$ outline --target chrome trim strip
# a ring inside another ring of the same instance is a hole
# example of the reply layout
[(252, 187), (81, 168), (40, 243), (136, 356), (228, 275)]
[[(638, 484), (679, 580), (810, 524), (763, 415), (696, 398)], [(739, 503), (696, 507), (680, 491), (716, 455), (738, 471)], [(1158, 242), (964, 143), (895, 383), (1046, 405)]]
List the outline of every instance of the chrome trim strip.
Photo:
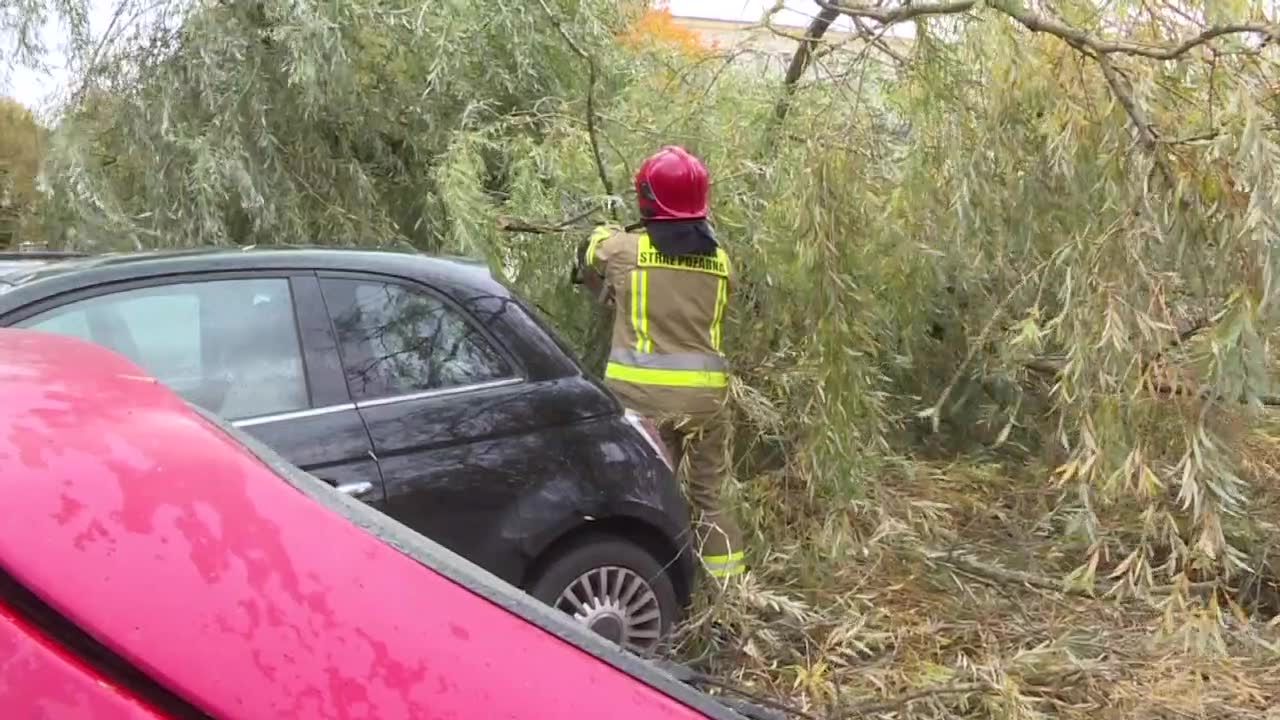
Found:
[(282, 421), (301, 419), (319, 416), (356, 409), (356, 404), (352, 403), (334, 405), (311, 409), (260, 416), (233, 421), (229, 424), (238, 428), (249, 427)]
[(231, 425), (238, 428), (249, 427), (283, 421), (302, 419), (351, 410), (374, 407), (415, 400), (449, 396), (483, 390), (509, 386), (523, 383), (525, 379), (517, 377), (500, 380), (415, 393), (352, 403), (348, 403), (298, 411), (261, 416), (232, 421)]
[(416, 400), (444, 397), (521, 384), (525, 382), (524, 378), (517, 377), (506, 379), (433, 390), (372, 400), (362, 401), (355, 404), (358, 409), (363, 409)]

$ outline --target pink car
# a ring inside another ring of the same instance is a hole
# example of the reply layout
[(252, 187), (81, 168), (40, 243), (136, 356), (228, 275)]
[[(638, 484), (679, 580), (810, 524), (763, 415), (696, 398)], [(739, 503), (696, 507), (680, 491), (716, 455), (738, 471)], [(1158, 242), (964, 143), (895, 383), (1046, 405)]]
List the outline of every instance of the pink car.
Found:
[(616, 646), (425, 538), (278, 459), (271, 451), (188, 405), (123, 357), (76, 339), (29, 331), (0, 330), (0, 703), (5, 718), (93, 719), (178, 717), (253, 718), (471, 718), (645, 720), (741, 717), (725, 706)]

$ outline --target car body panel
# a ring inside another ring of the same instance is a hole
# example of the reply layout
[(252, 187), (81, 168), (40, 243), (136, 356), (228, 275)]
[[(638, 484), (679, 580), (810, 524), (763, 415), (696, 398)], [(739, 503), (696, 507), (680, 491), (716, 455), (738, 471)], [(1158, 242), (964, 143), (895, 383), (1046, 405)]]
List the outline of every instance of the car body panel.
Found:
[[(334, 411), (312, 414), (299, 414), (275, 419), (240, 421), (236, 425), (286, 455), (291, 462), (335, 487), (353, 487), (362, 483), (368, 483), (368, 489), (355, 494), (358, 498), (380, 509), (385, 507), (385, 494), (380, 469), (373, 453), (367, 430), (355, 406)], [(316, 442), (316, 438), (325, 438), (327, 442)]]
[(218, 717), (255, 718), (353, 717), (666, 718), (730, 717), (696, 694), (662, 686), (662, 678), (639, 681), (618, 662), (600, 662), (602, 641), (558, 614), (525, 605), (524, 617), (510, 610), (527, 602), (493, 578), (485, 597), (428, 566), (427, 556), (443, 558), (454, 567), (467, 563), (368, 507), (320, 487), (314, 478), (263, 463), (264, 447), (251, 452), (244, 443), (122, 357), (82, 341), (41, 332), (0, 330), (0, 460), (0, 494), (24, 512), (12, 514), (0, 530), (0, 570), (111, 651), (205, 713)]
[[(559, 539), (614, 519), (635, 522), (677, 554), (660, 558), (685, 598), (696, 574), (696, 560), (688, 545), (688, 507), (663, 460), (621, 417), (621, 406), (597, 379), (586, 376), (556, 336), (517, 297), (493, 279), (483, 264), (397, 252), (295, 249), (189, 251), (99, 256), (35, 265), (0, 276), (0, 325), (9, 325), (77, 298), (141, 285), (240, 276), (289, 276), (313, 408), (307, 411), (234, 423), (308, 472), (403, 521), (514, 583), (526, 578), (539, 556)], [(352, 403), (321, 286), (325, 278), (373, 279), (423, 288), (461, 308), (518, 367), (521, 383), (466, 393), (383, 404)]]
[(4, 699), (6, 717), (69, 720), (159, 720), (163, 717), (123, 689), (117, 687), (93, 666), (63, 648), (10, 608), (0, 602), (0, 698)]

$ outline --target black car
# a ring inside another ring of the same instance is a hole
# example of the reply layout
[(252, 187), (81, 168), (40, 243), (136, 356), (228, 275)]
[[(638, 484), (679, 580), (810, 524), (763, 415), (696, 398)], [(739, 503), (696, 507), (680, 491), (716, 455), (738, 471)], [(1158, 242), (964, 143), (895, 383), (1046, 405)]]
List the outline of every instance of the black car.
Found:
[(696, 566), (689, 548), (689, 512), (652, 425), (624, 409), (600, 383), (587, 375), (551, 329), (481, 264), (398, 252), (312, 249), (236, 249), (69, 257), (15, 254), (0, 256), (0, 324), (63, 333), (104, 345), (130, 358), (192, 402), (251, 434), (294, 464), (435, 540), (532, 595), (581, 619), (599, 633), (635, 650), (649, 650), (680, 613), (690, 596)]

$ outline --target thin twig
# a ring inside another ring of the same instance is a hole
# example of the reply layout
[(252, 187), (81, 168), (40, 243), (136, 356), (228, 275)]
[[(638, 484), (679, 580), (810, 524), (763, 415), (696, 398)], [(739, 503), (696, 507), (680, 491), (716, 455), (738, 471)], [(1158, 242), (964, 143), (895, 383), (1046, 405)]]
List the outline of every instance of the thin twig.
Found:
[(888, 56), (901, 66), (907, 64), (908, 60), (905, 56), (901, 55), (892, 49), (888, 43), (882, 38), (889, 27), (884, 27), (877, 33), (868, 28), (862, 18), (854, 17), (850, 19), (858, 29), (860, 36), (873, 38), (872, 43), (876, 48)]

